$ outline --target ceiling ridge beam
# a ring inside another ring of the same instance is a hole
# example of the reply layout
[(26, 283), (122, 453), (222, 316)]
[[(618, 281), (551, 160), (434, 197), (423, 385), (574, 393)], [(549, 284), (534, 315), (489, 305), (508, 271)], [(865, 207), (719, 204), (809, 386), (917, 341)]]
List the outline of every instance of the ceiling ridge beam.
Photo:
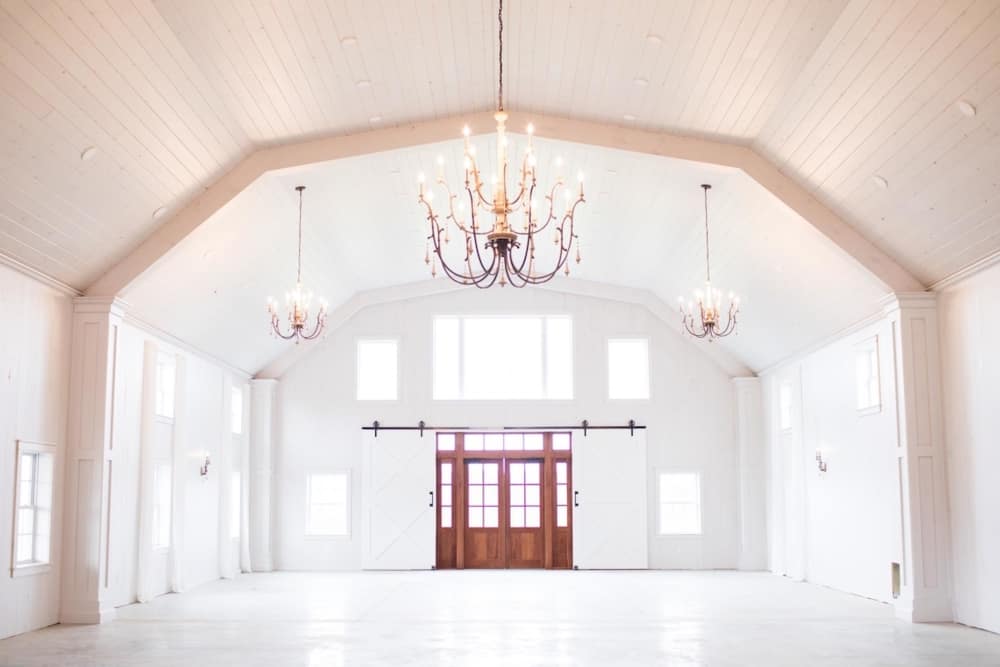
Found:
[[(508, 122), (513, 131), (533, 121), (538, 137), (740, 169), (795, 212), (892, 291), (924, 291), (924, 286), (889, 255), (869, 241), (854, 228), (751, 147), (743, 144), (548, 115), (511, 112)], [(118, 296), (135, 280), (228, 202), (266, 172), (444, 141), (459, 137), (461, 125), (468, 124), (474, 134), (493, 133), (494, 125), (491, 112), (471, 113), (348, 134), (299, 141), (258, 150), (248, 156), (158, 228), (137, 247), (85, 291), (89, 296)]]

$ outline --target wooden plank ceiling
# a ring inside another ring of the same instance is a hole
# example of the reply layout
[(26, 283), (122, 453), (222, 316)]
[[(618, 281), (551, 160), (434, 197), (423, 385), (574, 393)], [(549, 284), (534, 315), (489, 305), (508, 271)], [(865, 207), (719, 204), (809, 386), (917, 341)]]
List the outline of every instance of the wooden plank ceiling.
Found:
[[(255, 148), (298, 139), (488, 109), (496, 102), (495, 2), (463, 0), (362, 2), (342, 0), (3, 0), (0, 17), (0, 252), (83, 290), (175, 211)], [(628, 12), (615, 0), (510, 1), (506, 17), (506, 90), (508, 107), (749, 143), (929, 285), (1000, 249), (1000, 185), (996, 157), (1000, 152), (1000, 4), (993, 0), (646, 0), (629, 3)], [(615, 181), (612, 201), (650, 201), (649, 183)], [(976, 107), (972, 117), (958, 111), (962, 99)]]

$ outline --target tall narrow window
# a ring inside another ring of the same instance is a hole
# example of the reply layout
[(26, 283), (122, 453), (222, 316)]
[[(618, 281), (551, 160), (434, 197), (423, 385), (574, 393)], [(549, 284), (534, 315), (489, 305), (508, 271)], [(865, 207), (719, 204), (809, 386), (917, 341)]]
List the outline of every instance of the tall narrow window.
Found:
[(556, 461), (556, 526), (560, 528), (568, 527), (569, 499), (568, 469), (569, 464), (565, 461)]
[(349, 491), (348, 474), (343, 472), (308, 475), (307, 483), (307, 496), (308, 500), (307, 511), (306, 534), (316, 536), (349, 536)]
[[(470, 316), (466, 317), (438, 317), (434, 319), (433, 372), (433, 397), (437, 400), (504, 400), (571, 399), (573, 395), (573, 359), (572, 320), (566, 316)], [(497, 373), (495, 365), (496, 351), (513, 345), (518, 352), (504, 357), (504, 373)]]
[(608, 339), (608, 383), (609, 399), (648, 399), (650, 394), (649, 385), (649, 371), (648, 340), (643, 338), (634, 338), (630, 339)]
[(700, 476), (696, 473), (660, 473), (659, 478), (659, 534), (664, 535), (690, 535), (701, 534), (700, 493)]
[(453, 478), (452, 474), (453, 470), (453, 464), (449, 461), (442, 461), (440, 464), (440, 497), (439, 501), (440, 509), (440, 522), (441, 528), (451, 528), (453, 523)]
[(877, 337), (874, 337), (861, 343), (856, 347), (855, 354), (857, 409), (861, 411), (875, 411), (881, 406), (879, 372), (879, 363)]
[(53, 490), (54, 447), (32, 443), (19, 442), (16, 466), (16, 477), (18, 481), (16, 491), (14, 570), (49, 563), (50, 557)]
[(239, 472), (235, 471), (231, 473), (230, 504), (230, 537), (233, 539), (239, 539), (241, 532), (241, 477)]
[(231, 388), (231, 433), (237, 435), (242, 434), (243, 426), (243, 391), (241, 387), (235, 386)]
[(788, 382), (782, 382), (779, 386), (779, 402), (778, 406), (779, 428), (782, 430), (788, 430), (792, 428), (792, 385)]
[(398, 346), (396, 340), (360, 340), (357, 349), (357, 400), (396, 400), (398, 393)]
[(160, 353), (157, 358), (156, 369), (156, 375), (155, 412), (158, 416), (171, 419), (174, 417), (175, 391), (176, 361), (175, 355)]
[(172, 492), (172, 466), (168, 463), (158, 463), (154, 465), (153, 496), (153, 547), (159, 549), (164, 549), (169, 547), (171, 543), (171, 514)]

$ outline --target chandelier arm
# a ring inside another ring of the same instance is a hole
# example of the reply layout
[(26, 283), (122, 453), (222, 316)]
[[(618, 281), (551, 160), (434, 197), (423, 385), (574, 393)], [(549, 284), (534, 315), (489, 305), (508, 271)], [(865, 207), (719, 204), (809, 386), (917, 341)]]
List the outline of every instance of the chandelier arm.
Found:
[(297, 333), (294, 328), (291, 331), (287, 336), (281, 331), (280, 326), (280, 320), (276, 315), (272, 315), (272, 328), (275, 334), (280, 338), (286, 340), (290, 340), (296, 337)]
[(308, 334), (299, 334), (301, 339), (308, 340), (312, 340), (319, 337), (324, 327), (326, 317), (322, 310), (317, 316), (316, 323), (312, 332)]
[[(561, 185), (561, 182), (557, 182), (551, 189), (549, 194), (546, 198), (549, 202), (549, 211), (545, 222), (531, 233), (542, 233), (557, 216), (554, 212), (555, 193)], [(524, 235), (524, 232), (518, 234)]]

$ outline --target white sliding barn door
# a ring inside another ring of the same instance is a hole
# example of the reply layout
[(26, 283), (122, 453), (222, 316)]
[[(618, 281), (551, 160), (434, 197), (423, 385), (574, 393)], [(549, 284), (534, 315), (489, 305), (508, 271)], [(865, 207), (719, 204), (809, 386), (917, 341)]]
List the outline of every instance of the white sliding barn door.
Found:
[(574, 434), (572, 467), (574, 499), (578, 504), (573, 509), (573, 550), (575, 566), (581, 569), (643, 569), (648, 568), (647, 475), (645, 430), (637, 430), (633, 436), (626, 430), (591, 430), (585, 436), (579, 431)]
[(379, 431), (376, 438), (373, 431), (363, 431), (363, 482), (362, 505), (364, 521), (363, 532), (363, 568), (375, 570), (410, 569), (431, 569), (435, 563), (435, 510), (430, 505), (431, 493), (435, 488), (436, 453), (434, 432), (425, 432), (422, 438), (418, 431)]

